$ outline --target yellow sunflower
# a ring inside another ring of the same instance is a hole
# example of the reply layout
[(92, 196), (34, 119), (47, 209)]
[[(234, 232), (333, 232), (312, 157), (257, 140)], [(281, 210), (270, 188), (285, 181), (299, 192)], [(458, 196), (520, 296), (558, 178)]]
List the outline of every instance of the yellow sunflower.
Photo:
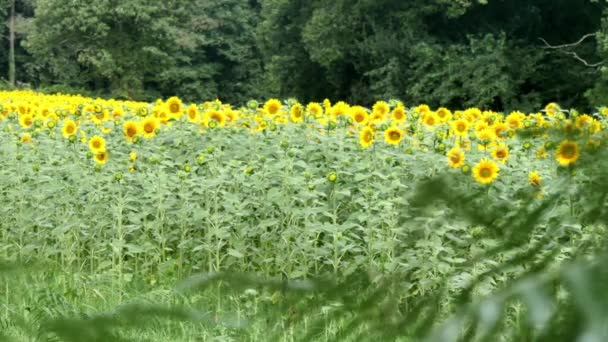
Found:
[(392, 119), (396, 122), (401, 122), (405, 121), (407, 117), (405, 107), (402, 105), (398, 105), (392, 112)]
[(450, 120), (452, 118), (452, 114), (450, 110), (446, 108), (442, 107), (436, 111), (436, 114), (438, 118), (439, 118), (441, 122), (446, 122)]
[(438, 115), (434, 112), (427, 112), (427, 113), (423, 115), (422, 120), (425, 126), (430, 127), (432, 127), (439, 124), (440, 123), (440, 119)]
[(22, 133), (21, 137), (20, 139), (21, 143), (32, 143), (32, 138), (30, 134), (28, 133)]
[(276, 114), (281, 110), (282, 106), (281, 102), (277, 99), (269, 99), (264, 105), (264, 110), (267, 114), (271, 115), (275, 115)]
[(198, 108), (196, 105), (192, 104), (187, 109), (188, 121), (191, 122), (195, 122), (195, 123), (199, 122), (199, 115)]
[(509, 150), (507, 146), (503, 144), (498, 144), (492, 151), (492, 157), (498, 160), (504, 164), (507, 160), (509, 156)]
[(106, 142), (104, 138), (100, 136), (97, 135), (92, 137), (89, 141), (89, 149), (94, 153), (96, 153), (105, 152), (106, 146)]
[(315, 102), (312, 102), (307, 105), (306, 109), (309, 114), (316, 118), (322, 115), (323, 113), (323, 108), (320, 104)]
[(373, 144), (374, 142), (375, 131), (370, 127), (368, 126), (362, 129), (359, 134), (359, 141), (362, 147), (367, 148)]
[(461, 137), (466, 137), (468, 133), (469, 127), (469, 122), (464, 119), (459, 119), (453, 122), (452, 123), (452, 129), (455, 134)]
[(61, 131), (64, 138), (68, 138), (73, 135), (77, 134), (77, 127), (76, 123), (72, 120), (67, 119), (69, 120), (65, 120)]
[(372, 108), (372, 112), (375, 114), (376, 113), (380, 115), (378, 116), (384, 117), (389, 113), (390, 107), (388, 103), (384, 101), (379, 101), (375, 103)]
[(532, 186), (536, 187), (540, 187), (542, 178), (539, 173), (538, 171), (531, 171), (528, 176), (529, 184)]
[(107, 152), (106, 151), (102, 151), (102, 152), (95, 153), (94, 158), (95, 160), (98, 164), (102, 165), (106, 164), (107, 161), (109, 156)]
[(302, 105), (298, 103), (296, 103), (291, 107), (290, 112), (290, 117), (291, 121), (295, 123), (302, 122), (303, 120), (304, 114), (304, 110)]
[(580, 152), (578, 144), (576, 142), (565, 140), (558, 147), (556, 151), (556, 159), (561, 166), (567, 166), (574, 163), (578, 160), (580, 156)]
[(34, 121), (33, 116), (29, 114), (21, 114), (23, 115), (19, 115), (19, 122), (20, 126), (24, 128), (28, 128), (31, 127)]
[(463, 166), (464, 164), (465, 159), (465, 155), (463, 151), (456, 147), (448, 151), (447, 156), (446, 154), (448, 161), (448, 165), (452, 168), (459, 168)]
[(485, 158), (473, 167), (473, 177), (478, 183), (486, 185), (492, 183), (498, 177), (499, 173), (499, 169), (498, 165), (494, 162)]
[[(226, 118), (223, 112), (218, 110), (213, 110), (211, 111), (206, 113), (206, 118), (207, 126), (212, 127), (220, 126), (220, 127), (224, 126), (226, 122)], [(210, 123), (214, 121), (216, 123)]]
[(351, 110), (351, 117), (353, 122), (357, 124), (364, 125), (368, 124), (369, 116), (367, 112), (367, 111), (364, 107), (358, 106), (354, 106)]
[(139, 134), (139, 126), (136, 122), (132, 121), (126, 121), (123, 125), (123, 131), (125, 136), (128, 141), (132, 141), (134, 137), (138, 134)]
[(401, 141), (403, 139), (404, 133), (403, 131), (396, 127), (391, 127), (386, 130), (384, 134), (385, 136), (385, 142), (392, 145), (398, 145)]
[(140, 125), (143, 132), (145, 138), (151, 138), (155, 136), (157, 128), (159, 127), (159, 125), (157, 121), (154, 117), (148, 117), (141, 121)]
[(183, 105), (181, 101), (178, 97), (172, 97), (167, 100), (167, 101), (166, 105), (167, 109), (171, 115), (175, 115), (176, 116), (181, 114), (182, 112)]

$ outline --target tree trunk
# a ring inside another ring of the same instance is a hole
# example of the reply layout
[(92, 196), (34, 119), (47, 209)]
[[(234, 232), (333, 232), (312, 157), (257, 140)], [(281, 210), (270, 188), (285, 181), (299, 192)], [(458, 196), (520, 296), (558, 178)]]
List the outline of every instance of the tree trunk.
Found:
[(9, 28), (10, 32), (9, 41), (9, 82), (13, 87), (15, 86), (16, 76), (15, 53), (15, 0), (11, 0), (11, 11)]

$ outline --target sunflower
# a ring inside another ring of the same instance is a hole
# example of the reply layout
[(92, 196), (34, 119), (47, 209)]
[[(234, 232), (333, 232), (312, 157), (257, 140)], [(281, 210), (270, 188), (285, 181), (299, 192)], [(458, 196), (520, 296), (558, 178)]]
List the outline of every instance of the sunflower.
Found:
[(303, 120), (304, 110), (302, 105), (298, 103), (296, 103), (291, 107), (290, 112), (290, 117), (291, 121), (295, 123), (304, 121)]
[(24, 128), (28, 128), (32, 126), (34, 121), (32, 115), (28, 114), (21, 114), (23, 115), (19, 115), (19, 122), (20, 126)]
[(92, 120), (95, 124), (99, 125), (106, 121), (110, 119), (109, 111), (107, 110), (102, 110), (100, 111), (95, 113), (91, 115), (91, 122)]
[(89, 148), (93, 153), (97, 153), (104, 152), (106, 147), (106, 142), (104, 138), (100, 136), (96, 135), (96, 136), (92, 137), (89, 142)]
[(95, 153), (94, 158), (97, 163), (101, 165), (107, 164), (106, 163), (108, 159), (108, 154), (106, 151), (102, 151), (102, 152)]
[(233, 123), (238, 119), (240, 115), (239, 112), (231, 109), (230, 109), (223, 111), (225, 119), (225, 120), (227, 124)]
[(500, 122), (498, 122), (491, 126), (494, 131), (495, 136), (499, 139), (505, 139), (510, 128), (507, 124)]
[(199, 120), (199, 115), (198, 108), (196, 105), (192, 104), (187, 109), (188, 121), (191, 122), (198, 122)]
[(404, 133), (403, 131), (396, 127), (392, 127), (388, 129), (384, 132), (385, 138), (385, 142), (392, 145), (398, 145), (401, 141), (403, 139)]
[(321, 116), (323, 113), (323, 108), (320, 104), (315, 102), (312, 102), (308, 104), (306, 108), (307, 112), (316, 118), (317, 117)]
[(282, 106), (281, 102), (277, 99), (269, 99), (264, 105), (264, 110), (267, 114), (271, 115), (275, 115), (276, 114), (281, 110)]
[(20, 139), (21, 143), (30, 143), (32, 142), (32, 138), (30, 134), (28, 133), (23, 133)]
[(464, 164), (465, 159), (465, 155), (463, 151), (456, 147), (447, 152), (448, 165), (452, 168), (459, 168), (463, 166)]
[(507, 146), (503, 144), (498, 144), (492, 151), (492, 157), (498, 160), (503, 163), (507, 162), (506, 161), (509, 156), (509, 150)]
[(592, 125), (594, 119), (590, 116), (586, 114), (585, 114), (578, 116), (575, 120), (575, 125), (577, 128), (582, 130), (583, 129)]
[(359, 136), (359, 141), (362, 147), (367, 148), (371, 146), (374, 142), (374, 138), (375, 134), (374, 130), (371, 127), (367, 126), (360, 131)]
[(346, 115), (350, 113), (350, 107), (347, 103), (343, 101), (340, 101), (333, 106), (332, 107), (330, 113), (335, 117)]
[(151, 138), (155, 136), (157, 128), (158, 128), (158, 124), (157, 120), (153, 117), (148, 117), (141, 121), (140, 125), (143, 132), (145, 138)]
[(138, 134), (139, 134), (139, 126), (136, 122), (132, 121), (126, 121), (123, 125), (123, 131), (125, 136), (128, 141), (132, 141), (134, 137)]
[(556, 151), (556, 159), (561, 166), (567, 166), (574, 163), (578, 160), (580, 156), (579, 147), (577, 143), (569, 140), (564, 140), (558, 147)]
[(131, 162), (135, 162), (137, 159), (137, 153), (135, 151), (131, 151), (129, 155), (129, 159)]
[(438, 115), (434, 112), (427, 112), (427, 113), (423, 115), (422, 120), (425, 126), (430, 127), (432, 127), (440, 123), (440, 119)]
[(539, 171), (531, 171), (528, 176), (529, 184), (532, 186), (536, 187), (540, 187), (542, 178), (538, 172)]
[(481, 184), (489, 184), (493, 182), (497, 178), (499, 174), (499, 169), (498, 165), (494, 162), (485, 158), (473, 167), (473, 176), (476, 181)]
[(179, 98), (174, 96), (168, 99), (166, 105), (167, 109), (171, 115), (180, 115), (182, 112), (183, 105), (180, 99)]
[(387, 102), (383, 101), (378, 101), (373, 105), (372, 110), (373, 113), (377, 113), (381, 116), (384, 117), (389, 112), (390, 108), (389, 104)]
[(452, 118), (452, 114), (450, 110), (446, 108), (442, 107), (436, 111), (437, 116), (440, 120), (442, 122), (446, 122), (450, 120)]
[(351, 117), (353, 122), (361, 125), (365, 125), (368, 123), (369, 117), (369, 116), (366, 109), (360, 106), (353, 106), (351, 112)]
[(386, 121), (386, 115), (379, 111), (373, 111), (371, 115), (369, 117), (369, 122), (370, 122), (377, 125), (381, 124)]
[(124, 107), (123, 109), (120, 105), (119, 107), (113, 108), (112, 113), (112, 117), (115, 118), (124, 116), (125, 114)]
[(525, 119), (525, 115), (522, 113), (517, 111), (509, 114), (505, 119), (506, 124), (508, 125), (510, 129), (515, 130), (521, 128), (523, 125), (523, 120)]
[[(226, 122), (226, 118), (222, 111), (217, 110), (213, 110), (211, 111), (206, 113), (206, 118), (207, 126), (213, 126), (213, 125), (222, 127), (223, 126), (224, 126)], [(212, 121), (215, 121), (215, 124), (211, 124)]]
[(459, 119), (453, 122), (452, 123), (452, 129), (455, 134), (461, 137), (466, 137), (468, 133), (469, 127), (469, 123), (464, 119)]
[(68, 138), (73, 135), (77, 134), (77, 127), (76, 123), (72, 120), (64, 120), (64, 124), (61, 131), (64, 138)]
[(405, 107), (402, 105), (398, 105), (392, 112), (392, 119), (396, 122), (401, 122), (405, 121), (407, 117)]

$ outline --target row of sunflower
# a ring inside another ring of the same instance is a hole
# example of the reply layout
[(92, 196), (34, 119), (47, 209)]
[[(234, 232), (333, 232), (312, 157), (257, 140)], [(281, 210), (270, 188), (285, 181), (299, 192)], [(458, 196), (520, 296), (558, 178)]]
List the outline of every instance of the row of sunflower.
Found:
[[(552, 151), (555, 162), (562, 166), (571, 166), (580, 158), (582, 149), (598, 149), (606, 138), (604, 121), (608, 114), (608, 109), (600, 107), (594, 115), (580, 114), (573, 110), (564, 110), (553, 102), (539, 112), (526, 114), (516, 111), (507, 114), (473, 108), (453, 111), (443, 107), (433, 110), (427, 104), (409, 108), (399, 101), (378, 101), (371, 108), (339, 102), (333, 104), (328, 100), (303, 104), (293, 100), (282, 102), (274, 98), (262, 103), (250, 101), (245, 107), (235, 108), (218, 100), (195, 104), (185, 104), (176, 97), (149, 103), (108, 99), (94, 99), (76, 95), (46, 95), (30, 91), (0, 92), (0, 120), (7, 122), (5, 129), (20, 133), (22, 143), (35, 144), (35, 135), (44, 130), (53, 132), (56, 128), (61, 130), (61, 136), (72, 143), (86, 143), (90, 150), (90, 156), (100, 165), (106, 164), (110, 158), (105, 136), (116, 130), (121, 131), (125, 144), (136, 144), (142, 139), (152, 139), (163, 131), (173, 131), (175, 122), (191, 123), (202, 134), (213, 129), (244, 130), (253, 134), (273, 132), (285, 125), (300, 125), (314, 134), (344, 134), (344, 139), (357, 140), (362, 151), (377, 148), (402, 148), (403, 153), (411, 154), (433, 152), (444, 156), (446, 165), (466, 173), (471, 172), (474, 179), (480, 184), (490, 184), (498, 178), (502, 166), (509, 164), (513, 152), (531, 154), (538, 159), (546, 159)], [(536, 170), (529, 170), (530, 185), (540, 187), (542, 175)], [(88, 139), (86, 131), (80, 127), (92, 127), (94, 134)], [(469, 159), (476, 161), (469, 165)]]

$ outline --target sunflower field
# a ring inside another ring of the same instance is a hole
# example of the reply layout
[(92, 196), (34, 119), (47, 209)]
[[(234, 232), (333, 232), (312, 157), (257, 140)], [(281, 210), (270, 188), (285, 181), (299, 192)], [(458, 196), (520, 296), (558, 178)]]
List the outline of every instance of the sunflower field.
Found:
[(0, 92), (0, 339), (12, 341), (48, 340), (71, 341), (163, 340), (184, 341), (402, 340), (555, 340), (556, 336), (568, 336), (567, 340), (604, 337), (605, 300), (589, 296), (605, 291), (605, 228), (607, 191), (606, 174), (608, 107), (585, 114), (552, 103), (535, 113), (500, 113), (477, 108), (455, 109), (409, 106), (396, 100), (376, 102), (371, 108), (339, 102), (300, 103), (295, 100), (252, 101), (239, 108), (217, 101), (189, 104), (176, 97), (149, 103), (87, 98), (74, 95), (47, 95), (29, 91)]

